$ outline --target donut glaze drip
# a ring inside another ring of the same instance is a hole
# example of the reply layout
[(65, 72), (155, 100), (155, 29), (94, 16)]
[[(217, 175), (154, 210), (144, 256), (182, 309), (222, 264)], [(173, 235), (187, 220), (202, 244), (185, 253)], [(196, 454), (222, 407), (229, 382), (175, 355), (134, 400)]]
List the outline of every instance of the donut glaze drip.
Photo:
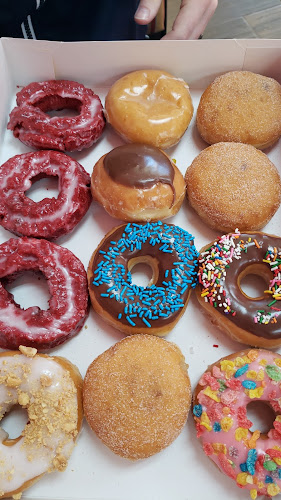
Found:
[[(229, 320), (239, 327), (259, 337), (267, 339), (277, 339), (281, 337), (281, 239), (264, 233), (236, 233), (223, 236), (212, 244), (199, 258), (199, 282), (201, 286), (201, 298), (208, 302), (222, 314), (227, 315)], [(263, 296), (254, 299), (247, 296), (241, 289), (238, 283), (240, 273), (251, 274), (246, 271), (254, 265), (264, 266), (272, 276)]]
[[(193, 412), (196, 423), (197, 437), (201, 438), (203, 448), (206, 454), (218, 467), (225, 474), (235, 481), (238, 486), (249, 490), (253, 500), (259, 495), (274, 497), (281, 491), (281, 409), (280, 405), (281, 397), (280, 383), (281, 377), (281, 358), (279, 354), (264, 350), (249, 350), (236, 353), (215, 363), (201, 378), (195, 392)], [(252, 401), (263, 401), (271, 407), (275, 413), (273, 428), (266, 434), (262, 434), (259, 430), (251, 431), (253, 424), (247, 417), (246, 407)]]
[(173, 204), (175, 197), (175, 190), (173, 185), (174, 177), (174, 169), (168, 157), (160, 150), (152, 146), (141, 144), (130, 144), (118, 147), (107, 154), (104, 160), (104, 168), (108, 175), (116, 182), (126, 186), (147, 189), (159, 182), (169, 185), (173, 191)]
[[(197, 285), (197, 252), (193, 243), (193, 237), (187, 232), (176, 226), (158, 222), (143, 224), (130, 224), (120, 226), (104, 240), (95, 255), (91, 271), (90, 286), (98, 302), (106, 312), (116, 320), (128, 326), (139, 328), (146, 330), (153, 326), (161, 327), (168, 324), (180, 315), (188, 300), (191, 289)], [(151, 286), (144, 287), (133, 284), (131, 274), (127, 268), (131, 259), (148, 257), (157, 263), (158, 276)]]

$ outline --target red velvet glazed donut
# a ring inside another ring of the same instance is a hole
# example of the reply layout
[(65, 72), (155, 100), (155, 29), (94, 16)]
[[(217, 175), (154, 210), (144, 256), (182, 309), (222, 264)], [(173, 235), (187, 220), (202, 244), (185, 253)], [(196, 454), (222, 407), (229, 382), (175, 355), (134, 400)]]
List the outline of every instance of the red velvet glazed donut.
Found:
[[(53, 239), (70, 232), (86, 213), (91, 203), (90, 176), (79, 163), (62, 153), (53, 151), (40, 151), (15, 156), (2, 165), (0, 169), (0, 224), (5, 228), (18, 235), (38, 237), (49, 239)], [(59, 178), (59, 194), (57, 198), (45, 198), (37, 203), (24, 194), (32, 184), (32, 180), (48, 176), (54, 176)]]
[[(100, 137), (105, 125), (101, 102), (98, 96), (91, 90), (76, 82), (65, 80), (53, 80), (49, 81), (31, 83), (17, 94), (17, 106), (11, 111), (8, 129), (12, 130), (15, 137), (28, 146), (40, 149), (53, 149), (63, 151), (74, 151), (89, 147)], [(48, 110), (74, 109), (79, 112), (79, 116), (67, 117), (52, 117), (46, 114)]]
[[(13, 238), (0, 245), (0, 348), (16, 349), (21, 345), (34, 347), (39, 350), (51, 348), (64, 342), (78, 332), (82, 327), (88, 313), (88, 298), (86, 273), (80, 260), (67, 249), (59, 246), (46, 240), (23, 237), (18, 239)], [(5, 289), (4, 284), (13, 281), (18, 274), (29, 270), (42, 273), (47, 281), (50, 294), (49, 309), (43, 310), (36, 306), (23, 309), (13, 300), (13, 295)]]

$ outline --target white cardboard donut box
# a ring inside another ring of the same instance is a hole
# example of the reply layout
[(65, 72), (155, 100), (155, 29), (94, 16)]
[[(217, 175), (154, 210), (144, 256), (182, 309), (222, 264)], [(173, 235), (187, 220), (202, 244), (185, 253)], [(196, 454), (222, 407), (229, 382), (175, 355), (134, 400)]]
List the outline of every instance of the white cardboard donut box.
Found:
[[(68, 79), (80, 82), (94, 90), (100, 97), (103, 103), (109, 87), (116, 79), (128, 72), (139, 69), (154, 68), (162, 69), (184, 79), (189, 84), (195, 109), (194, 117), (188, 129), (178, 145), (167, 151), (183, 174), (194, 158), (206, 145), (200, 138), (195, 125), (196, 108), (203, 90), (218, 75), (231, 70), (247, 70), (273, 77), (281, 83), (281, 40), (214, 40), (184, 41), (102, 42), (63, 43), (27, 40), (1, 39), (0, 44), (0, 158), (1, 165), (13, 155), (31, 151), (14, 137), (11, 131), (6, 130), (9, 113), (15, 104), (15, 95), (19, 88), (31, 82), (52, 79)], [(100, 442), (85, 422), (66, 471), (47, 475), (23, 494), (23, 498), (29, 499), (100, 500), (225, 500), (249, 499), (249, 492), (238, 489), (234, 482), (221, 474), (205, 455), (196, 436), (193, 419), (190, 412), (187, 424), (179, 436), (168, 448), (146, 460), (130, 462), (115, 455)], [(189, 373), (193, 389), (208, 365), (229, 354), (241, 350), (244, 346), (231, 340), (211, 324), (200, 308), (194, 296), (192, 296), (184, 315), (166, 339), (175, 342), (181, 349), (189, 366)], [(79, 334), (64, 344), (49, 352), (54, 355), (64, 356), (77, 365), (83, 377), (93, 359), (122, 338), (122, 334), (109, 326), (91, 310), (85, 325)], [(89, 211), (82, 221), (71, 234), (58, 239), (56, 243), (70, 249), (87, 266), (92, 253), (105, 234), (121, 222), (106, 214), (102, 208), (93, 202)], [(185, 200), (178, 214), (167, 221), (181, 227), (194, 235), (197, 250), (219, 235), (203, 223)], [(108, 125), (104, 134), (95, 146), (72, 155), (91, 174), (93, 166), (101, 156), (124, 142)], [(24, 307), (32, 305), (46, 306), (46, 290), (25, 277), (18, 281), (13, 291), (16, 301)], [(265, 152), (281, 173), (281, 140)], [(281, 208), (263, 230), (269, 233), (281, 236)], [(4, 419), (3, 427), (16, 433), (22, 424), (19, 418), (15, 415)], [(48, 188), (50, 197), (55, 188), (45, 180), (34, 191), (34, 199), (42, 199), (44, 190)], [(14, 235), (0, 227), (0, 244)]]

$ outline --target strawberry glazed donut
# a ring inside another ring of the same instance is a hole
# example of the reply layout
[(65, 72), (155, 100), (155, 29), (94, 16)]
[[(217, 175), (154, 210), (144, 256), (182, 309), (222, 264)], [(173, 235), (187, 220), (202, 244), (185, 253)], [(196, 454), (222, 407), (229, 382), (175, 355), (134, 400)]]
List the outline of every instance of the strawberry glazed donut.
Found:
[[(261, 232), (251, 232), (240, 234), (238, 230), (236, 232), (224, 235), (202, 249), (199, 258), (199, 269), (198, 274), (199, 284), (196, 291), (197, 297), (204, 309), (210, 316), (212, 322), (235, 340), (249, 345), (267, 348), (273, 348), (281, 346), (281, 238)], [(259, 297), (249, 297), (241, 287), (241, 282), (246, 275), (253, 275), (260, 276), (265, 282), (263, 295)]]
[(1, 467), (0, 484), (1, 498), (21, 499), (21, 493), (35, 483), (46, 473), (65, 470), (74, 447), (82, 422), (82, 380), (78, 369), (66, 359), (58, 357), (36, 354), (36, 349), (20, 345), (20, 352), (12, 351), (0, 353), (0, 376), (1, 384), (0, 403), (1, 407), (0, 421), (16, 404), (27, 411), (28, 421), (21, 433), (18, 437), (10, 439), (6, 431), (0, 427), (0, 445)]
[[(81, 329), (88, 313), (88, 298), (86, 273), (80, 260), (67, 249), (45, 240), (22, 237), (18, 239), (12, 239), (0, 245), (0, 348), (15, 349), (22, 345), (43, 349), (55, 347), (70, 338)], [(43, 310), (36, 306), (23, 309), (13, 300), (13, 295), (5, 289), (5, 284), (12, 282), (18, 276), (26, 271), (39, 272), (46, 278), (50, 294), (49, 309)]]
[[(53, 149), (61, 151), (74, 151), (89, 147), (100, 137), (105, 125), (101, 102), (98, 96), (90, 89), (77, 82), (65, 80), (52, 80), (41, 82), (34, 82), (23, 88), (17, 95), (17, 106), (11, 111), (8, 129), (12, 130), (15, 137), (28, 146), (40, 149)], [(72, 109), (78, 112), (78, 116), (49, 116), (46, 112), (64, 109)]]
[[(204, 451), (220, 470), (236, 482), (237, 486), (248, 490), (252, 499), (255, 500), (260, 494), (269, 497), (275, 497), (281, 490), (281, 391), (280, 387), (281, 375), (281, 355), (265, 350), (245, 350), (231, 355), (210, 366), (201, 378), (195, 390), (193, 411), (197, 430), (197, 437), (201, 439)], [(272, 408), (275, 414), (272, 428), (267, 433), (263, 433), (259, 430), (250, 431), (253, 424), (247, 417), (247, 405), (254, 401), (260, 401)]]
[[(78, 224), (87, 211), (91, 203), (90, 176), (78, 162), (63, 153), (52, 151), (40, 151), (15, 156), (4, 163), (0, 169), (0, 224), (6, 229), (20, 236), (29, 236), (52, 239), (68, 233)], [(38, 202), (34, 201), (26, 196), (26, 192), (31, 186), (33, 181), (43, 177), (51, 177), (58, 177), (59, 183), (59, 194), (57, 198), (45, 198)]]

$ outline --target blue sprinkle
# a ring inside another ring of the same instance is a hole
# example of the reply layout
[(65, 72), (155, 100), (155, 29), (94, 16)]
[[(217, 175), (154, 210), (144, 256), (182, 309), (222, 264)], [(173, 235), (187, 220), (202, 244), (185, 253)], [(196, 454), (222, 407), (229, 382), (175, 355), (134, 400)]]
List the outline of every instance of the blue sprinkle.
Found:
[(278, 478), (281, 479), (281, 469), (278, 469)]
[(247, 463), (245, 462), (246, 463), (241, 463), (240, 466), (240, 468), (242, 472), (247, 472), (248, 468), (247, 470)]
[(239, 377), (248, 371), (249, 365), (250, 364), (246, 364), (240, 368), (235, 372), (234, 377), (237, 378)]
[(122, 313), (119, 313), (118, 315), (118, 319), (121, 319), (122, 317)]
[(137, 325), (133, 322), (129, 316), (126, 316), (127, 321), (133, 326), (135, 326)]
[(250, 449), (248, 453), (248, 456), (246, 462), (248, 471), (250, 475), (254, 475), (255, 473), (255, 465), (257, 458), (257, 453), (256, 449)]
[(246, 380), (242, 382), (242, 386), (247, 389), (255, 389), (257, 386), (256, 382), (250, 380)]
[(273, 483), (273, 478), (271, 476), (267, 475), (266, 475), (265, 479), (265, 483), (270, 484), (268, 483)]
[(221, 430), (221, 425), (217, 422), (215, 422), (213, 426), (214, 433), (215, 432), (220, 432)]
[(151, 327), (151, 324), (147, 321), (145, 317), (142, 317), (142, 321), (149, 327)]
[(203, 409), (202, 410), (202, 405), (200, 404), (198, 404), (194, 406), (193, 409), (193, 414), (197, 417), (201, 417)]

